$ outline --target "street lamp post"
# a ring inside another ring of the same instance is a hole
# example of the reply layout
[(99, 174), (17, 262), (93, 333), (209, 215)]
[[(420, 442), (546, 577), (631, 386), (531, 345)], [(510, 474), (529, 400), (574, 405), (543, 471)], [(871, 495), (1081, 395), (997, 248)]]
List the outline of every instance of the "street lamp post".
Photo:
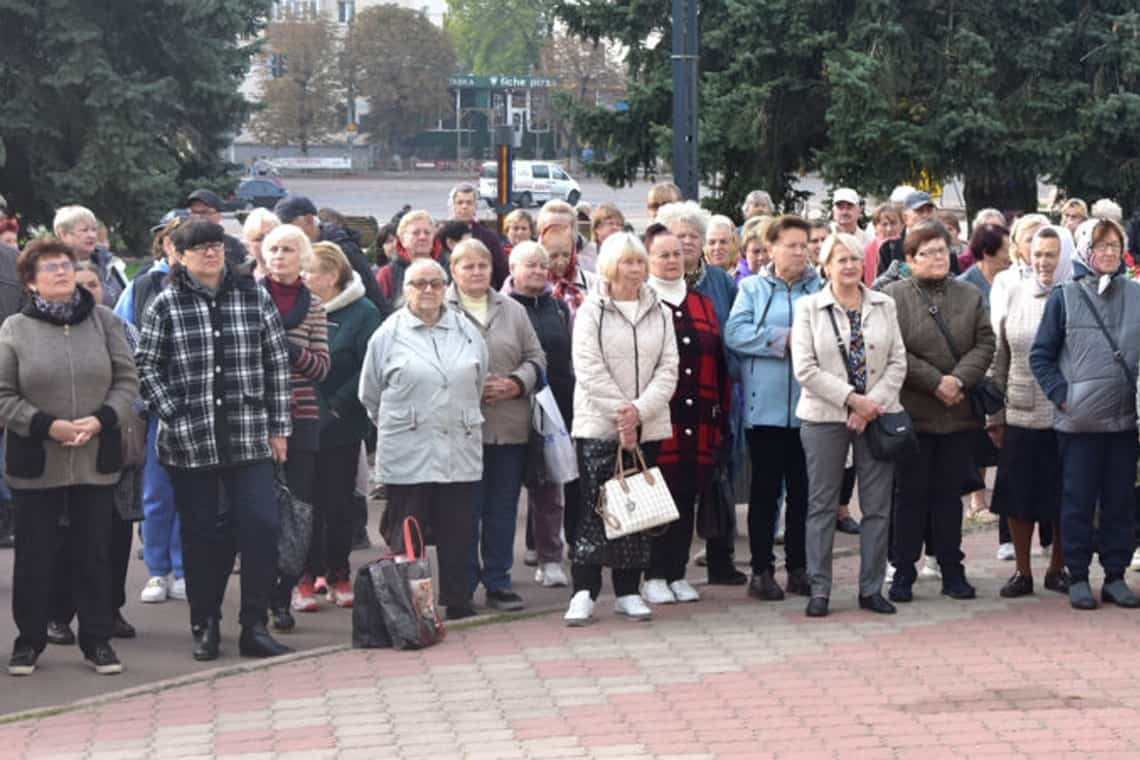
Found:
[(698, 26), (698, 0), (672, 0), (672, 49), (673, 95), (673, 160), (674, 180), (686, 199), (699, 200), (698, 129), (698, 65), (699, 61)]

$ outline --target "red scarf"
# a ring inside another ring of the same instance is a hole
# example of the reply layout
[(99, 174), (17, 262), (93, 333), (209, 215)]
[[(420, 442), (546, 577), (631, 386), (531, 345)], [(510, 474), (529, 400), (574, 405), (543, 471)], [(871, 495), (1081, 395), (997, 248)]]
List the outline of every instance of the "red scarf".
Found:
[(266, 278), (265, 282), (267, 282), (269, 291), (279, 311), (282, 316), (289, 314), (296, 304), (303, 283), (300, 277), (293, 284), (289, 285), (282, 284), (271, 278)]
[(559, 278), (551, 269), (547, 277), (552, 285), (553, 295), (566, 303), (573, 314), (583, 302), (584, 295), (577, 281), (578, 267), (576, 245), (572, 249), (568, 266), (564, 276)]

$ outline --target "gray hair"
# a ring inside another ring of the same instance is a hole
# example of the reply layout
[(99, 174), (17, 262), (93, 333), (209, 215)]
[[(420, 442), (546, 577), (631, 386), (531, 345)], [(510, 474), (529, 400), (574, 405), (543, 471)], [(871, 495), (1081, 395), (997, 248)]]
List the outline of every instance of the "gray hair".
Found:
[(773, 201), (770, 194), (764, 190), (757, 189), (749, 192), (746, 196), (741, 207), (742, 213), (747, 213), (750, 206), (765, 206), (770, 214), (774, 209)]
[(992, 216), (997, 216), (999, 219), (998, 224), (1006, 225), (1006, 218), (1003, 212), (995, 208), (985, 208), (977, 212), (973, 220), (972, 228), (988, 223), (987, 219)]
[(428, 257), (421, 257), (412, 260), (405, 271), (404, 280), (404, 289), (409, 287), (409, 283), (421, 270), (430, 269), (433, 274), (438, 274), (446, 284), (449, 280), (446, 270), (435, 259)]
[(645, 248), (640, 239), (631, 233), (621, 232), (616, 232), (605, 239), (598, 254), (596, 265), (598, 275), (608, 283), (612, 283), (616, 277), (618, 265), (622, 258), (631, 254), (648, 264), (648, 255)]
[(705, 238), (714, 228), (718, 228), (729, 231), (732, 242), (736, 243), (736, 225), (729, 217), (722, 215), (712, 215), (709, 219), (707, 224)]
[(242, 231), (242, 235), (243, 239), (250, 239), (259, 235), (268, 227), (268, 230), (273, 230), (281, 224), (280, 219), (269, 209), (258, 207), (251, 211), (243, 224)]
[(820, 252), (819, 267), (825, 268), (836, 249), (841, 248), (845, 249), (860, 260), (864, 260), (864, 250), (855, 236), (847, 233), (833, 233), (824, 240)]
[(453, 186), (449, 192), (448, 199), (448, 207), (453, 213), (454, 207), (454, 200), (457, 194), (474, 194), (477, 203), (479, 194), (477, 187), (470, 183), (465, 182)]
[(1090, 210), (1090, 216), (1099, 219), (1107, 219), (1115, 222), (1119, 224), (1123, 222), (1123, 211), (1121, 206), (1111, 199), (1107, 198), (1103, 198), (1094, 202)]
[(664, 205), (658, 210), (656, 220), (659, 223), (669, 228), (678, 223), (689, 225), (697, 231), (702, 241), (705, 239), (711, 214), (694, 201), (681, 201)]
[(77, 224), (87, 223), (93, 226), (98, 226), (98, 221), (94, 213), (86, 207), (78, 205), (60, 207), (56, 212), (53, 221), (53, 231), (57, 236), (70, 232)]
[(1025, 232), (1032, 227), (1041, 227), (1048, 226), (1052, 223), (1045, 215), (1037, 213), (1031, 213), (1018, 218), (1011, 227), (1010, 234), (1011, 240), (1015, 245), (1021, 242), (1021, 239)]
[(524, 259), (535, 257), (541, 260), (544, 264), (549, 265), (549, 256), (546, 250), (540, 243), (533, 241), (524, 241), (515, 246), (511, 251), (509, 262), (510, 270), (513, 275), (517, 263), (520, 263)]
[(311, 243), (306, 232), (299, 227), (292, 224), (282, 224), (269, 232), (262, 241), (263, 250), (267, 255), (273, 245), (283, 241), (290, 241), (297, 247), (301, 263), (305, 262), (312, 255)]

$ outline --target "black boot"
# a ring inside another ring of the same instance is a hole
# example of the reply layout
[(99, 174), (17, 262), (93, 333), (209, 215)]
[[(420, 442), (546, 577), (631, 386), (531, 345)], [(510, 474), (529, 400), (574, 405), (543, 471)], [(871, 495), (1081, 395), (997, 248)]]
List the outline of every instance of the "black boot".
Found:
[(269, 633), (264, 623), (258, 623), (242, 628), (239, 643), (239, 653), (245, 657), (258, 657), (262, 658), (278, 656), (291, 653), (292, 649), (276, 641)]
[(0, 548), (12, 548), (14, 545), (14, 512), (11, 500), (4, 500), (0, 502)]
[(203, 623), (191, 626), (194, 639), (193, 657), (196, 661), (211, 661), (218, 658), (220, 646), (220, 630), (218, 618), (208, 618)]

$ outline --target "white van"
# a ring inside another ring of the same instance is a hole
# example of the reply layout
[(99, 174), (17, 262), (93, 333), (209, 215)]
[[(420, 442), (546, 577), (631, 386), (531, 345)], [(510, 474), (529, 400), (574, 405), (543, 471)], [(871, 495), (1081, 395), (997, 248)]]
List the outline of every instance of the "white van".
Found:
[[(558, 164), (544, 161), (515, 161), (513, 165), (513, 200), (521, 207), (539, 206), (552, 199), (558, 199), (576, 205), (581, 195), (580, 185)], [(497, 186), (498, 166), (497, 162), (486, 162), (482, 165), (479, 182), (480, 196), (493, 206), (497, 201)]]

